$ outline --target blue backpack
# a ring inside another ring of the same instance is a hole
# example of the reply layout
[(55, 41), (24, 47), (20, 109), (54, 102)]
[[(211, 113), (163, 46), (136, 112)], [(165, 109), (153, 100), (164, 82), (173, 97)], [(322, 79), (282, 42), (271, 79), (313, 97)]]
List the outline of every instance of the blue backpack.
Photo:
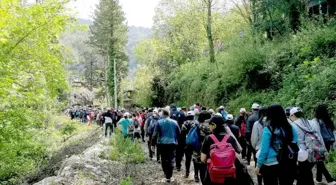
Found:
[(201, 146), (199, 141), (198, 134), (198, 126), (196, 125), (192, 127), (189, 132), (186, 139), (186, 144), (191, 146), (195, 148), (196, 149), (200, 149)]

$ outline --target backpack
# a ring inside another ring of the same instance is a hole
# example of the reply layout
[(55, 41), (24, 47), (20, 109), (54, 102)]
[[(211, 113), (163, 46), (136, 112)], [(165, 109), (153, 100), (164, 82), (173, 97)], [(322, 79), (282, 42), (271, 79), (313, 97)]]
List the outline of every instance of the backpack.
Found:
[(199, 141), (198, 132), (198, 126), (196, 125), (192, 127), (189, 132), (186, 138), (186, 144), (193, 147), (193, 148), (198, 150), (199, 148), (200, 150), (201, 145)]
[[(323, 144), (319, 139), (318, 135), (316, 131), (307, 131), (303, 129), (297, 124), (297, 125), (304, 133), (304, 142), (306, 146), (308, 154), (308, 161), (311, 162), (316, 162), (319, 160), (323, 160), (326, 156), (327, 151), (326, 150), (324, 146), (323, 148)], [(309, 122), (305, 120), (303, 120), (307, 127), (310, 127)], [(311, 128), (310, 130), (312, 130)]]
[(245, 136), (246, 132), (246, 124), (244, 120), (243, 120), (240, 127), (240, 132), (241, 136)]
[[(271, 139), (271, 147), (278, 153), (277, 158), (279, 165), (289, 165), (292, 167), (296, 166), (298, 158), (299, 147), (298, 147), (297, 143), (287, 143), (284, 136), (283, 131), (284, 130), (280, 129), (280, 136), (275, 135), (274, 132), (270, 126), (266, 127), (271, 131), (272, 134)], [(274, 145), (274, 141), (276, 138), (280, 140), (280, 144), (279, 145), (277, 149)]]
[(323, 138), (324, 141), (327, 142), (335, 142), (335, 136), (332, 130), (332, 129), (326, 127), (326, 124), (321, 120), (317, 119), (317, 121), (320, 127), (321, 134)]
[(133, 122), (134, 127), (136, 130), (139, 126), (139, 123), (137, 119), (134, 119)]
[(221, 142), (214, 136), (216, 135), (211, 134), (210, 137), (214, 142), (215, 143), (210, 146), (210, 158), (207, 163), (208, 163), (207, 169), (209, 173), (210, 178), (213, 183), (223, 184), (224, 183), (226, 178), (230, 178), (231, 177), (236, 178), (236, 173), (235, 162), (236, 156), (235, 151), (231, 144), (226, 142), (230, 137), (231, 136), (227, 133)]
[(148, 119), (151, 119), (147, 121), (149, 121), (149, 125), (147, 129), (147, 133), (149, 134), (153, 134), (157, 121), (156, 119), (150, 118)]

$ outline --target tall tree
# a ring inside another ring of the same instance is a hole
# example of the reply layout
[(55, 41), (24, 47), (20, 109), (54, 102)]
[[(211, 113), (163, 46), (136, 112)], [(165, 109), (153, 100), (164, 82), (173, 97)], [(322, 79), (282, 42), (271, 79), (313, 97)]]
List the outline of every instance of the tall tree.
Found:
[(93, 23), (90, 27), (90, 43), (94, 46), (98, 48), (100, 52), (108, 56), (108, 61), (105, 66), (106, 72), (105, 74), (107, 90), (107, 100), (109, 96), (114, 96), (114, 88), (116, 84), (114, 84), (114, 64), (113, 66), (114, 59), (117, 63), (116, 67), (117, 69), (117, 80), (120, 81), (125, 75), (127, 71), (127, 56), (125, 52), (125, 48), (127, 41), (127, 27), (124, 14), (118, 0), (100, 0), (94, 13), (94, 19)]
[(212, 29), (212, 7), (214, 6), (215, 0), (203, 0), (206, 6), (207, 10), (207, 24), (206, 29), (207, 37), (209, 44), (209, 51), (210, 63), (214, 63), (216, 62), (215, 58), (214, 43)]

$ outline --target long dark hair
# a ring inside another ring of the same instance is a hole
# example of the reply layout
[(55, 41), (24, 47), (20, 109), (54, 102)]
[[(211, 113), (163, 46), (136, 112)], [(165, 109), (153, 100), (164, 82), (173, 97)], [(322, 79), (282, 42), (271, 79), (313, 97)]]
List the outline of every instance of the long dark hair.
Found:
[(320, 104), (322, 105), (317, 106), (315, 110), (315, 118), (319, 120), (321, 120), (325, 123), (326, 127), (331, 129), (334, 130), (335, 128), (335, 127), (332, 120), (331, 120), (328, 110), (328, 106), (324, 104)]
[(279, 104), (274, 104), (270, 106), (269, 107), (267, 113), (267, 120), (268, 120), (271, 127), (275, 130), (276, 128), (281, 129), (283, 129), (285, 132), (285, 139), (288, 143), (293, 141), (293, 134), (292, 127), (288, 121), (284, 110), (282, 106)]
[(225, 123), (224, 119), (220, 116), (215, 115), (217, 116), (212, 117), (210, 121), (208, 122), (211, 124), (216, 124), (216, 127), (214, 131), (212, 132), (216, 135), (217, 134), (223, 133), (221, 132), (226, 132), (225, 129)]
[(267, 117), (267, 114), (268, 108), (262, 107), (264, 108), (261, 108), (258, 112), (258, 114), (259, 118), (258, 116), (259, 122), (261, 119), (262, 121), (264, 117)]

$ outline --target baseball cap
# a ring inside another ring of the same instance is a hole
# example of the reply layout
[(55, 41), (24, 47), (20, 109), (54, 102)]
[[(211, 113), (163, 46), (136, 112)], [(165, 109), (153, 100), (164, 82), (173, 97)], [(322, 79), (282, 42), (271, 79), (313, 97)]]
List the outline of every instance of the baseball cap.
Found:
[(215, 116), (218, 116), (223, 117), (222, 114), (218, 113), (216, 113)]
[(220, 109), (224, 109), (226, 108), (222, 105), (218, 108)]
[(260, 105), (256, 103), (253, 103), (251, 108), (254, 109), (260, 109)]
[(233, 120), (234, 118), (232, 114), (228, 114), (226, 118), (226, 120)]
[(240, 111), (240, 113), (246, 113), (246, 109), (245, 108), (241, 108)]
[(293, 107), (290, 111), (290, 114), (291, 116), (295, 114), (295, 113), (302, 112), (303, 112), (301, 108), (297, 107)]

